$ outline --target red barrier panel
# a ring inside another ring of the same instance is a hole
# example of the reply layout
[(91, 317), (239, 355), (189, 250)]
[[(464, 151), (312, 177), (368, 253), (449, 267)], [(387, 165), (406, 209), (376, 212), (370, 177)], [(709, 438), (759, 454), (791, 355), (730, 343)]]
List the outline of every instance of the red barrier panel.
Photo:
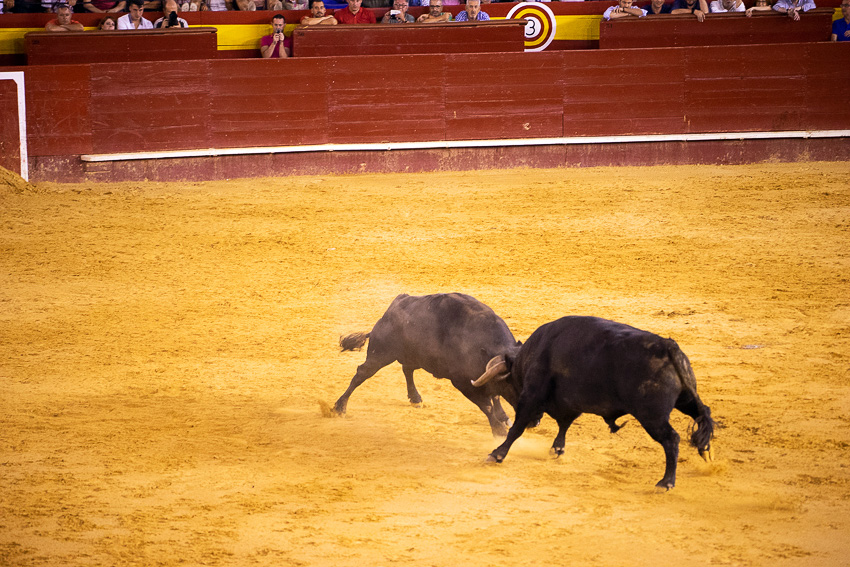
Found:
[(217, 54), (216, 28), (192, 28), (176, 30), (136, 30), (131, 33), (123, 31), (57, 32), (30, 32), (25, 35), (25, 48), (28, 65), (80, 64), (85, 63), (182, 60), (215, 58)]
[(800, 20), (795, 21), (783, 14), (775, 12), (755, 12), (752, 17), (747, 17), (742, 13), (717, 13), (707, 15), (704, 21), (700, 23), (693, 15), (655, 15), (638, 18), (624, 18), (600, 22), (599, 45), (600, 49), (702, 46), (749, 45), (755, 44), (819, 42), (829, 40), (832, 18), (835, 11), (831, 8), (816, 8), (801, 15)]
[(182, 62), (147, 62), (91, 65), (92, 153), (111, 153), (177, 149), (213, 148), (217, 142), (212, 134), (209, 98), (210, 61), (186, 61)]
[(529, 54), (503, 54), (493, 57), (486, 57), (455, 54), (446, 56), (445, 100), (446, 140), (550, 137), (562, 135), (564, 64), (566, 57), (562, 52)]
[(444, 84), (445, 55), (404, 55), (388, 57), (338, 57), (327, 59), (331, 63), (324, 69), (328, 74), (328, 141), (332, 143), (358, 143), (412, 141), (443, 139), (446, 134), (443, 113), (445, 107)]
[(564, 136), (596, 136), (634, 134), (681, 133), (689, 131), (685, 119), (685, 92), (688, 87), (683, 61), (686, 50), (607, 50), (574, 52), (565, 58), (564, 75)]
[[(418, 55), (325, 58), (319, 66), (316, 59), (187, 61), (26, 67), (29, 154), (35, 162), (39, 157), (197, 149), (471, 140), (503, 140), (595, 136), (827, 130), (850, 130), (850, 84), (843, 75), (850, 66), (850, 45), (837, 43), (614, 50), (539, 53)], [(533, 150), (492, 149), (494, 155), (533, 155)], [(624, 146), (623, 152), (636, 151), (640, 144)], [(564, 151), (546, 154), (555, 159)], [(254, 156), (234, 163), (261, 159)]]
[(273, 146), (284, 140), (296, 145), (319, 144), (328, 143), (330, 134), (329, 91), (328, 79), (334, 60), (329, 60), (317, 67), (315, 60), (284, 59), (280, 60), (218, 60), (209, 62), (209, 90), (199, 97), (199, 102), (205, 102), (210, 117), (208, 124), (211, 139), (220, 147)]
[(89, 66), (36, 66), (23, 68), (25, 73), (28, 150), (29, 156), (47, 156), (78, 155), (92, 152), (92, 126), (90, 118), (90, 98), (91, 76)]
[(314, 26), (297, 28), (293, 33), (293, 56), (298, 57), (323, 57), (343, 55), (383, 55), (485, 52), (524, 52), (524, 21), (510, 20), (484, 22), (462, 22), (449, 25), (418, 24), (396, 25), (373, 25), (367, 24), (328, 26)]
[(20, 144), (17, 85), (14, 80), (0, 80), (0, 105), (4, 110), (0, 114), (0, 166), (19, 174), (21, 169), (20, 158)]

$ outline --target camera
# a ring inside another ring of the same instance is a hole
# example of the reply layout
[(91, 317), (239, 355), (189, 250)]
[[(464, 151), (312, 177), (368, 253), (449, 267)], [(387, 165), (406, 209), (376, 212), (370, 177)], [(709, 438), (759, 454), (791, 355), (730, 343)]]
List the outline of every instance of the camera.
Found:
[(168, 22), (168, 27), (179, 27), (178, 16), (177, 12), (176, 11), (172, 11), (169, 15)]

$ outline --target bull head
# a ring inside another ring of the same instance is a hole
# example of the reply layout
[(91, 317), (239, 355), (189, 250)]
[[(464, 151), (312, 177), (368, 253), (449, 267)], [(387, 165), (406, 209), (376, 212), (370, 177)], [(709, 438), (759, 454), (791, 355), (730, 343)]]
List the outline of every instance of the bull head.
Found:
[(473, 386), (478, 387), (483, 386), (494, 379), (499, 380), (504, 380), (510, 375), (510, 371), (504, 355), (500, 355), (492, 358), (487, 364), (485, 371), (478, 379), (472, 382)]

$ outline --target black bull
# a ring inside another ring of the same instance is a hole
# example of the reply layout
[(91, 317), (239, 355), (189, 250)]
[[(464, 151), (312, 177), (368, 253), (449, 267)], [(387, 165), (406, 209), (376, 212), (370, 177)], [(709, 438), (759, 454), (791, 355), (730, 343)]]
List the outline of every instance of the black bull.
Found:
[(502, 384), (518, 393), (515, 419), (504, 442), (490, 454), (490, 459), (501, 462), (528, 425), (545, 412), (557, 421), (559, 429), (552, 448), (556, 456), (564, 452), (565, 434), (572, 422), (584, 412), (602, 416), (612, 433), (620, 429), (615, 420), (627, 414), (633, 415), (653, 439), (662, 445), (666, 459), (665, 475), (656, 485), (668, 489), (674, 487), (680, 437), (668, 422), (674, 408), (693, 418), (697, 424), (690, 441), (707, 461), (711, 458), (710, 443), (714, 426), (709, 409), (697, 396), (695, 376), (688, 359), (674, 341), (619, 323), (598, 318), (572, 316), (543, 325), (532, 334), (515, 357), (511, 355), (496, 357), (488, 363), (488, 370), (473, 384), (477, 386)]
[(414, 370), (422, 368), (437, 378), (446, 378), (487, 416), (494, 436), (506, 436), (509, 420), (493, 387), (474, 387), (471, 382), (485, 371), (487, 362), (496, 356), (515, 353), (520, 346), (503, 320), (494, 313), (492, 309), (470, 296), (456, 293), (421, 296), (398, 295), (370, 332), (353, 334), (340, 339), (342, 351), (361, 348), (369, 340), (366, 361), (358, 367), (347, 390), (336, 402), (334, 409), (338, 414), (345, 414), (349, 397), (355, 389), (379, 370), (395, 361), (400, 363), (407, 382), (408, 399), (417, 406), (422, 401), (413, 379)]

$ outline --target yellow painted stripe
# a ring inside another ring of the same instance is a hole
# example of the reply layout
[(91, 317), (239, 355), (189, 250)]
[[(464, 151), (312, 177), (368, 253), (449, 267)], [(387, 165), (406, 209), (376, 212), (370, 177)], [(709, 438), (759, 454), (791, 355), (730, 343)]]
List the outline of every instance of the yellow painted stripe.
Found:
[[(555, 40), (599, 40), (599, 28), (602, 15), (555, 15), (556, 25)], [(502, 19), (506, 19), (494, 17), (493, 20)]]
[(557, 24), (555, 40), (598, 40), (600, 23), (602, 19), (602, 15), (591, 15), (559, 16), (555, 15)]
[(34, 31), (44, 31), (44, 28), (0, 28), (0, 54), (6, 55), (21, 54), (25, 53), (24, 44), (24, 35), (29, 32)]

